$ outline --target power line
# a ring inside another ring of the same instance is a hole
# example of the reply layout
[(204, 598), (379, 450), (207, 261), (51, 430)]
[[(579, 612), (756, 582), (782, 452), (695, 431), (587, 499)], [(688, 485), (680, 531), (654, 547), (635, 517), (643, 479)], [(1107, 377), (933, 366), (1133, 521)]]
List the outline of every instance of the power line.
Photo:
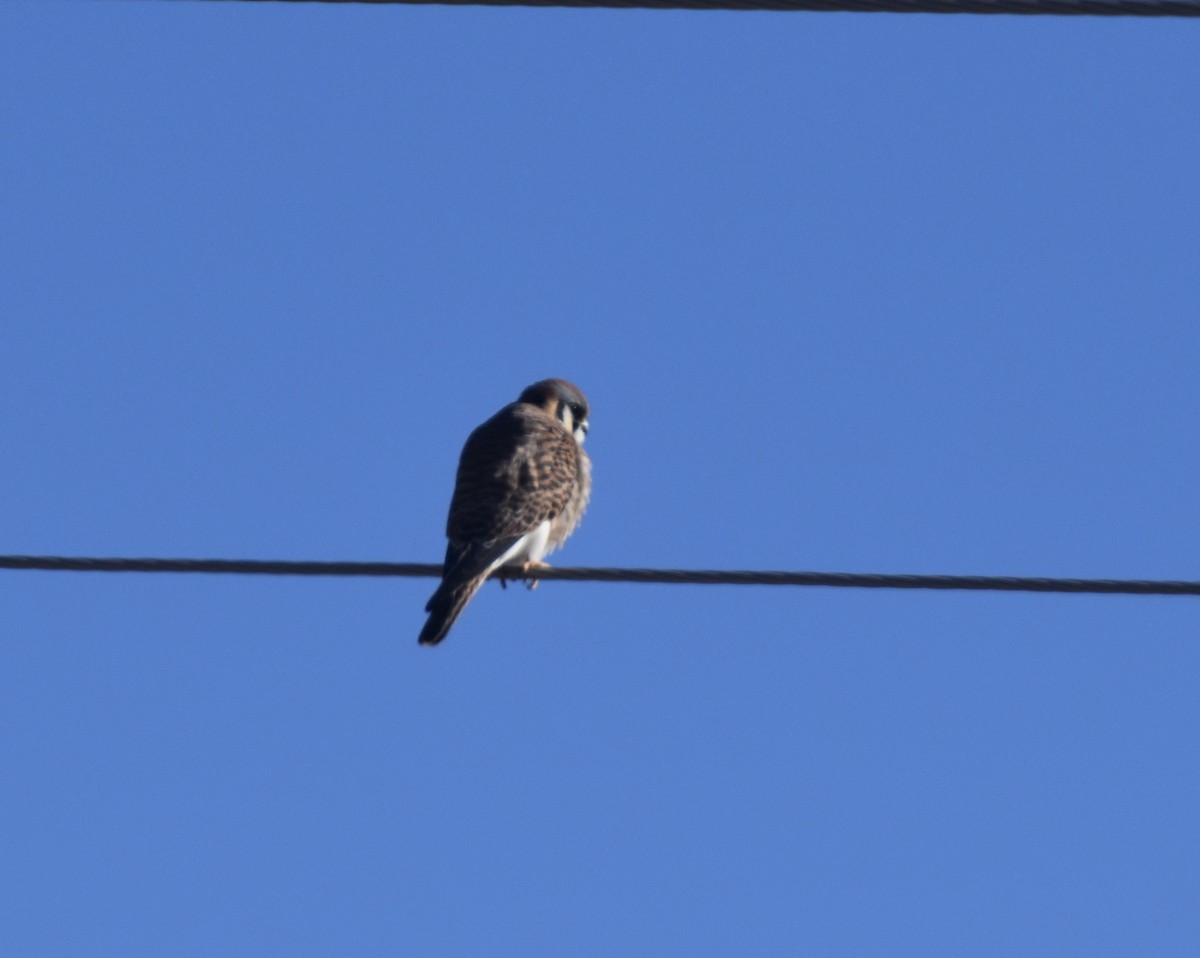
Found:
[[(271, 2), (454, 5), (651, 9), (794, 11), (991, 14), (1192, 17), (1200, 16), (1200, 0), (273, 0)], [(242, 0), (242, 2), (264, 2), (264, 0)]]
[[(812, 586), (895, 589), (1149, 595), (1200, 595), (1200, 581), (1086, 579), (1002, 576), (698, 570), (615, 568), (546, 567), (531, 569), (527, 576), (516, 568), (499, 570), (493, 577), (502, 580), (588, 581), (662, 584)], [(0, 569), (93, 572), (192, 573), (312, 576), (441, 577), (442, 566), (437, 564), (377, 562), (154, 558), (105, 558), (34, 556), (0, 556)]]

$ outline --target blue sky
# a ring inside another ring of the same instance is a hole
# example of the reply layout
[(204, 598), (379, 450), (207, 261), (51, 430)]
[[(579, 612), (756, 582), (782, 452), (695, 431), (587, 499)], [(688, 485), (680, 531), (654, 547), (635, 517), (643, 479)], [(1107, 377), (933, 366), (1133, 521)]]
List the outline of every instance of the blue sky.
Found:
[[(1196, 24), (1185, 21), (424, 8), (284, 4), (18, 1), (0, 4), (0, 491), (3, 553), (439, 561), (456, 456), (469, 430), (539, 377), (572, 378), (592, 400), (593, 505), (562, 564), (1200, 579), (1196, 370), (1200, 364), (1200, 111)], [(0, 952), (16, 955), (1195, 955), (1200, 948), (1200, 608), (1195, 599), (877, 592), (547, 583), (536, 592), (487, 586), (440, 648), (415, 645), (432, 581), (6, 573), (0, 573)]]

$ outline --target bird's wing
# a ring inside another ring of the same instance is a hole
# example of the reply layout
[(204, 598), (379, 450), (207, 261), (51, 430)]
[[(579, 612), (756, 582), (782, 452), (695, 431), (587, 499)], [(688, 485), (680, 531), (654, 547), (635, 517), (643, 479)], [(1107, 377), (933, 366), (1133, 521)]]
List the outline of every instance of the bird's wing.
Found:
[(453, 551), (463, 552), (458, 565), (473, 553), (474, 563), (496, 558), (521, 537), (562, 512), (577, 481), (579, 462), (577, 444), (561, 423), (544, 412), (524, 404), (511, 404), (471, 433), (462, 452), (446, 532)]

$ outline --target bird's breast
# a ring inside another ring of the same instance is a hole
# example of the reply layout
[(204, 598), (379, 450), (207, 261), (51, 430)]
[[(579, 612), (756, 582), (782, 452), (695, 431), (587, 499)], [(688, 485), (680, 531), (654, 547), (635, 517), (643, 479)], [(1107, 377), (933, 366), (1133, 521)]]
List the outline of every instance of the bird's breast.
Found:
[(548, 544), (550, 551), (559, 548), (577, 527), (587, 507), (591, 491), (591, 460), (581, 446), (578, 450), (578, 461), (575, 484), (564, 508), (552, 522)]

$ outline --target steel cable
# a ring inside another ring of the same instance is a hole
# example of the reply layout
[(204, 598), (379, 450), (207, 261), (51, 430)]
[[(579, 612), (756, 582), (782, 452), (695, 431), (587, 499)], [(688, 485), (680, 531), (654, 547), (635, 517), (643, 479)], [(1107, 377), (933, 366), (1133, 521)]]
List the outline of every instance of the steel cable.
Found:
[[(891, 589), (908, 589), (1147, 595), (1200, 595), (1200, 581), (1057, 578), (1009, 576), (762, 571), (688, 570), (617, 568), (547, 567), (530, 569), (527, 575), (517, 568), (500, 569), (493, 577), (502, 580), (592, 581), (597, 582), (720, 585), (816, 586)], [(0, 556), (0, 569), (93, 572), (189, 573), (311, 576), (441, 577), (441, 564), (384, 562), (158, 558), (104, 558), (37, 556)]]
[(791, 11), (987, 14), (1189, 17), (1200, 17), (1200, 0), (239, 0), (245, 2), (333, 3), (559, 7), (593, 8)]

